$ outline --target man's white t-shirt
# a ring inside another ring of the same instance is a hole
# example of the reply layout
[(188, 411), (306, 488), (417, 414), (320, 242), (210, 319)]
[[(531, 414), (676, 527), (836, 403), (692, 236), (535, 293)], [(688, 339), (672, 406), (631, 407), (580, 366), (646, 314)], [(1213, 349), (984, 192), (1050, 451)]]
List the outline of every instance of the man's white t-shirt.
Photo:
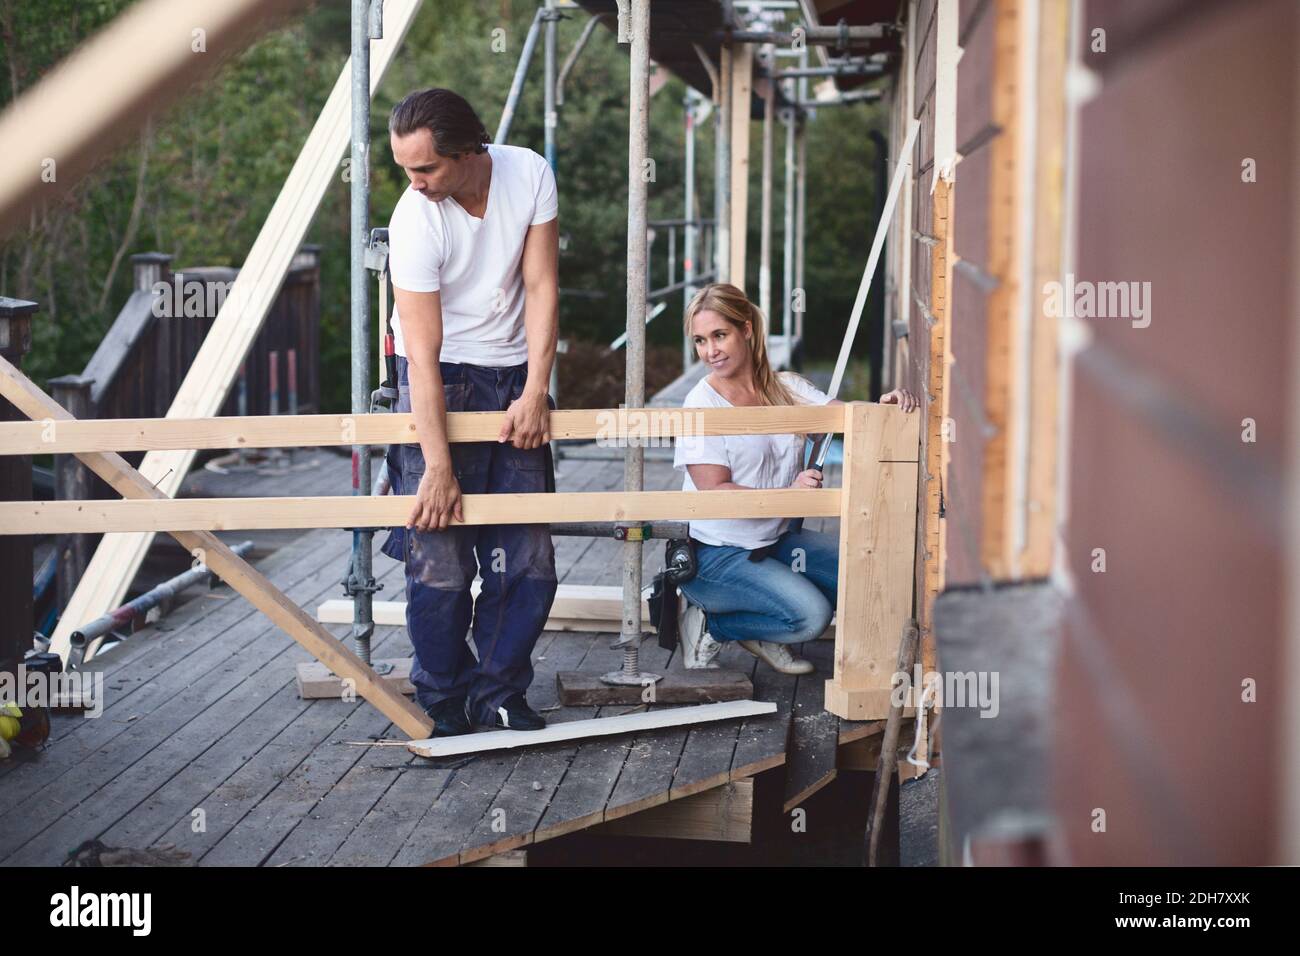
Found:
[[(686, 466), (694, 464), (716, 464), (730, 467), (732, 481), (743, 486), (761, 489), (789, 487), (803, 468), (805, 439), (791, 434), (777, 435), (694, 436), (676, 439), (674, 467), (684, 472), (683, 490), (696, 491)], [(788, 527), (789, 518), (751, 518), (695, 521), (688, 523), (691, 538), (706, 544), (732, 546), (753, 550), (773, 544)], [(802, 377), (790, 372), (781, 372), (781, 380), (800, 401), (806, 404), (823, 405), (831, 398)], [(730, 403), (709, 385), (706, 376), (691, 390), (683, 401), (683, 408), (732, 407)]]
[[(389, 268), (394, 287), (413, 292), (440, 292), (443, 327), (440, 361), (503, 368), (527, 362), (521, 258), (528, 228), (556, 218), (558, 203), (554, 174), (543, 157), (528, 148), (505, 145), (488, 145), (492, 166), (487, 205), (482, 219), (473, 218), (451, 197), (435, 203), (408, 187), (396, 205), (389, 224)], [(394, 309), (392, 320), (396, 353), (406, 357), (398, 310)]]

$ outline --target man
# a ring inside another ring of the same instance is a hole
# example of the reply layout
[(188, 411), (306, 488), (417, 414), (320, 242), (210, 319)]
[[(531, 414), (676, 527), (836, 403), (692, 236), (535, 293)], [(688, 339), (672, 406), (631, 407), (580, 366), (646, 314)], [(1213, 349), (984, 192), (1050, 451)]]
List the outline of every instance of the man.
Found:
[[(406, 529), (396, 529), (383, 550), (406, 563), (407, 621), (415, 656), (411, 676), (418, 702), (434, 720), (434, 736), (462, 734), (477, 726), (540, 729), (546, 723), (525, 701), (533, 675), (531, 653), (548, 617), (557, 587), (552, 543), (547, 525), (464, 526), (460, 495), (553, 491), (548, 389), (558, 327), (558, 233), (556, 181), (545, 159), (527, 148), (491, 145), (484, 126), (466, 100), (447, 89), (414, 91), (394, 107), (389, 123), (393, 157), (411, 179), (390, 220), (390, 269), (396, 301), (392, 322), (399, 369), (399, 411), (413, 412), (419, 444), (390, 447), (389, 468), (396, 492), (415, 495)], [(495, 443), (447, 443), (446, 412), (506, 411), (506, 420)], [(482, 574), (482, 589), (475, 606), (470, 591), (477, 572)], [(471, 620), (478, 662), (465, 641)]]

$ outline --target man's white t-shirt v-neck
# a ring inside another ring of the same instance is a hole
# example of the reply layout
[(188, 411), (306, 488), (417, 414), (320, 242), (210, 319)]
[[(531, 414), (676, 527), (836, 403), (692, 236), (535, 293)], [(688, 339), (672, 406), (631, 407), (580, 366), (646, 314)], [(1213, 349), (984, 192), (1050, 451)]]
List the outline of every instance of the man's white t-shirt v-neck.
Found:
[[(792, 434), (718, 436), (696, 435), (676, 439), (674, 466), (683, 473), (683, 491), (697, 490), (686, 467), (692, 464), (715, 464), (729, 467), (733, 482), (753, 489), (788, 488), (803, 468), (805, 438)], [(789, 525), (789, 518), (746, 518), (735, 519), (693, 520), (689, 522), (689, 537), (706, 544), (738, 547), (754, 550), (774, 543)], [(823, 405), (830, 401), (830, 397), (801, 376), (791, 372), (778, 372), (782, 382), (804, 404)], [(696, 384), (683, 401), (683, 408), (732, 407), (730, 403), (709, 384), (707, 377)]]
[[(443, 326), (441, 361), (502, 368), (528, 361), (524, 322), (524, 289), (520, 265), (528, 227), (555, 219), (558, 206), (554, 174), (542, 156), (527, 148), (505, 145), (488, 145), (492, 166), (487, 204), (482, 219), (470, 216), (451, 196), (436, 204), (411, 187), (402, 193), (389, 224), (389, 268), (394, 286), (410, 292), (440, 292)], [(392, 323), (397, 354), (406, 355), (399, 314), (394, 308)]]

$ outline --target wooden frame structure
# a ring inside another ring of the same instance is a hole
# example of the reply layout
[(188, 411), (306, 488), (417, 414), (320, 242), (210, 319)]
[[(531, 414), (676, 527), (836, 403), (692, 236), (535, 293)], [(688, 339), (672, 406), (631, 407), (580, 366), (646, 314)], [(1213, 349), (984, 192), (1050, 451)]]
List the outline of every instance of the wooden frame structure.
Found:
[[(338, 675), (354, 682), (357, 692), (406, 733), (416, 738), (432, 730), (432, 722), (418, 707), (385, 684), (374, 670), (283, 594), (267, 578), (232, 552), (218, 537), (202, 531), (172, 531), (174, 538), (294, 639)], [(170, 500), (141, 474), (115, 453), (94, 452), (77, 454), (83, 463), (127, 499), (147, 499), (155, 503)], [(5, 359), (0, 358), (0, 393), (23, 414), (51, 422), (72, 420), (70, 415)], [(9, 451), (0, 442), (0, 450)]]
[[(826, 709), (846, 719), (879, 719), (887, 715), (897, 637), (911, 609), (920, 418), (888, 406), (856, 404), (833, 406), (688, 410), (689, 414), (660, 409), (580, 410), (553, 414), (560, 437), (617, 439), (628, 434), (657, 440), (693, 434), (775, 434), (823, 431), (845, 433), (843, 489), (781, 489), (740, 492), (634, 492), (464, 496), (465, 523), (539, 523), (570, 520), (635, 521), (700, 517), (839, 516), (842, 532), (834, 679), (827, 684)], [(170, 499), (108, 447), (118, 443), (132, 449), (183, 440), (192, 449), (238, 434), (244, 445), (271, 437), (284, 448), (312, 442), (351, 444), (359, 433), (376, 436), (376, 443), (411, 437), (408, 415), (308, 416), (250, 419), (77, 421), (6, 361), (0, 367), (0, 392), (34, 422), (0, 424), (0, 454), (21, 454), (37, 429), (44, 429), (43, 451), (73, 453), (124, 496), (122, 501), (0, 502), (0, 534), (166, 530), (191, 551), (199, 548), (208, 566), (340, 677), (355, 679), (357, 691), (412, 737), (427, 736), (428, 718), (208, 531), (253, 528), (390, 526), (404, 524), (410, 505), (404, 496), (247, 499)], [(504, 413), (449, 413), (449, 439), (454, 442), (483, 440), (497, 435)]]

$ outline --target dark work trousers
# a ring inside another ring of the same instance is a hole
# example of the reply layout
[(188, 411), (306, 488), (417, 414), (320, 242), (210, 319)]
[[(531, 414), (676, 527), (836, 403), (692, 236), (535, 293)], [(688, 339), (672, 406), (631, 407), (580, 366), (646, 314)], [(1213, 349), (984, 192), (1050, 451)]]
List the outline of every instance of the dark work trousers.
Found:
[[(548, 524), (485, 526), (454, 525), (442, 531), (424, 532), (394, 528), (382, 551), (405, 564), (408, 632), (415, 652), (411, 676), (418, 704), (425, 708), (444, 699), (467, 696), (471, 720), (484, 725), (507, 698), (526, 692), (533, 678), (531, 654), (547, 620), (557, 587), (553, 547)], [(549, 445), (522, 451), (506, 442), (452, 443), (452, 463), (462, 494), (554, 492), (554, 472)], [(440, 363), (447, 412), (502, 411), (521, 394), (527, 378), (527, 363), (506, 368)], [(388, 466), (394, 494), (415, 494), (426, 467), (419, 444), (389, 445)], [(399, 356), (399, 412), (411, 411), (407, 361)], [(477, 573), (483, 578), (477, 602), (470, 591)], [(466, 641), (471, 622), (477, 662)]]

